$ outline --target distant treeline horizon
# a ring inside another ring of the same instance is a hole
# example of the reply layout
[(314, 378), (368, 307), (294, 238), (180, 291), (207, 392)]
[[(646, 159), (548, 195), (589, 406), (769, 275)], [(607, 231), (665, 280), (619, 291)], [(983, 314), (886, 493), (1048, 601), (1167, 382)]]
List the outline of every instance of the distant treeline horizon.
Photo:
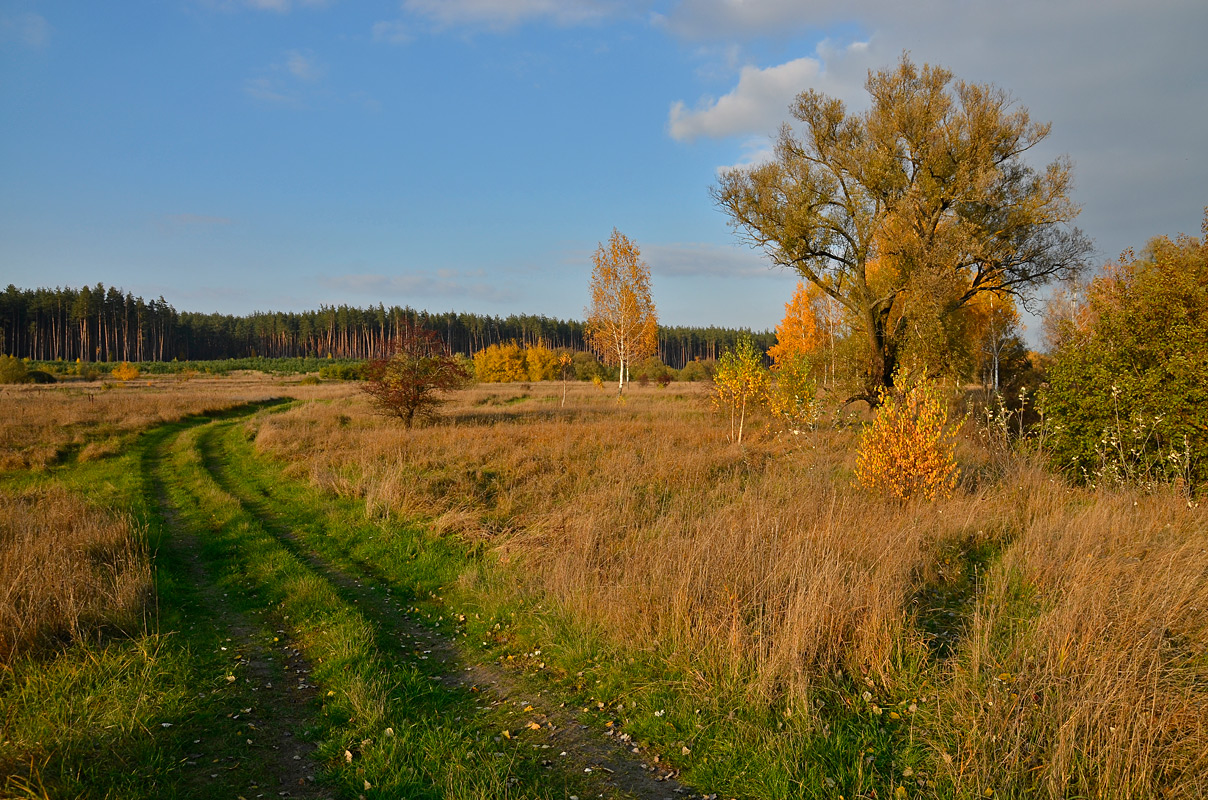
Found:
[[(409, 323), (437, 332), (452, 352), (469, 356), (491, 345), (509, 342), (591, 352), (582, 320), (561, 320), (541, 315), (494, 316), (461, 312), (433, 312), (402, 306), (357, 307), (340, 304), (303, 312), (256, 312), (246, 315), (178, 311), (162, 297), (148, 301), (116, 287), (98, 283), (94, 287), (20, 289), (10, 283), (0, 298), (0, 353), (38, 361), (73, 360), (105, 362), (132, 361), (213, 360), (250, 357), (370, 359), (387, 355), (397, 331)], [(774, 332), (721, 327), (659, 326), (659, 357), (667, 366), (678, 369), (691, 361), (716, 358), (745, 333), (764, 351), (776, 341)]]

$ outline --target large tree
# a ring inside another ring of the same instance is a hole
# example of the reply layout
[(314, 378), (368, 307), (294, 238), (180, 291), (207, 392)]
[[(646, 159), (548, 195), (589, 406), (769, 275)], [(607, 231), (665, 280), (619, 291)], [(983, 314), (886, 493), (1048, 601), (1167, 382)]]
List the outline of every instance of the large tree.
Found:
[[(868, 73), (869, 109), (851, 114), (840, 100), (809, 90), (799, 95), (790, 110), (803, 128), (782, 127), (772, 162), (725, 171), (711, 192), (742, 237), (765, 250), (775, 264), (795, 270), (845, 308), (852, 328), (864, 339), (866, 382), (858, 396), (875, 404), (879, 389), (890, 385), (911, 331), (943, 324), (976, 296), (989, 292), (1028, 299), (1030, 291), (1051, 280), (1069, 278), (1082, 267), (1091, 247), (1081, 232), (1068, 226), (1079, 211), (1070, 200), (1071, 172), (1068, 161), (1060, 158), (1039, 171), (1026, 164), (1023, 156), (1049, 134), (1050, 125), (1033, 123), (1007, 92), (993, 86), (954, 81), (951, 72), (937, 66), (916, 67), (905, 54), (895, 69)], [(915, 325), (911, 309), (928, 318)]]
[(651, 295), (649, 266), (641, 259), (637, 245), (614, 228), (607, 247), (601, 243), (593, 256), (593, 271), (590, 284), (591, 305), (587, 310), (587, 329), (590, 341), (607, 363), (619, 367), (618, 393), (623, 391), (631, 365), (657, 352), (658, 338), (657, 314)]

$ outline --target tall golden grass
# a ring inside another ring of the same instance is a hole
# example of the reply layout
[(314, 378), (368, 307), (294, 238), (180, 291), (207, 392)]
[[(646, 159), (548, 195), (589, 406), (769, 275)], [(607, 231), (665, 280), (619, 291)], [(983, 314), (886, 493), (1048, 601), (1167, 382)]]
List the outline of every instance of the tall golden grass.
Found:
[[(802, 436), (756, 436), (742, 448), (730, 443), (698, 387), (635, 388), (623, 404), (593, 387), (576, 387), (562, 410), (557, 386), (537, 385), (469, 389), (448, 407), (442, 424), (409, 432), (373, 415), (358, 397), (337, 405), (310, 404), (261, 420), (256, 442), (325, 488), (365, 498), (371, 513), (425, 517), (447, 532), (488, 541), (526, 590), (549, 597), (623, 646), (654, 650), (698, 676), (704, 687), (725, 681), (768, 700), (803, 695), (832, 668), (868, 675), (889, 685), (906, 680), (898, 656), (928, 657), (944, 688), (925, 734), (960, 792), (1006, 791), (1089, 796), (1202, 796), (1208, 792), (1208, 531), (1203, 511), (1174, 492), (1101, 494), (1072, 488), (1024, 461), (988, 452), (970, 435), (957, 448), (968, 476), (953, 498), (903, 505), (873, 497), (853, 484), (855, 433), (828, 429)], [(950, 659), (925, 656), (916, 603), (927, 587), (943, 581), (949, 554), (974, 545), (998, 552)]]
[(77, 638), (108, 627), (131, 630), (140, 624), (151, 589), (151, 571), (143, 538), (130, 516), (96, 507), (59, 487), (19, 492), (0, 490), (0, 665), (35, 646), (57, 638)]

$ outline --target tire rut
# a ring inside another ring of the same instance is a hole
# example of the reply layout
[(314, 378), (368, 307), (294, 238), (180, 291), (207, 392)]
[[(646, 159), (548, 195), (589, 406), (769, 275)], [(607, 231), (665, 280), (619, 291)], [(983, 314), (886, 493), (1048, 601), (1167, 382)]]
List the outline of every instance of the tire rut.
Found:
[[(151, 486), (157, 510), (168, 533), (166, 539), (183, 564), (185, 572), (203, 607), (213, 614), (207, 623), (222, 631), (231, 649), (239, 658), (231, 663), (241, 670), (246, 687), (255, 692), (258, 701), (249, 707), (234, 707), (229, 716), (255, 732), (255, 738), (248, 742), (277, 783), (275, 787), (251, 787), (247, 790), (270, 788), (275, 796), (308, 800), (330, 800), (332, 793), (315, 784), (314, 746), (296, 734), (307, 725), (312, 715), (308, 708), (315, 704), (317, 689), (304, 680), (311, 667), (288, 640), (283, 626), (277, 627), (275, 644), (280, 646), (280, 658), (273, 656), (263, 635), (265, 628), (234, 607), (220, 590), (203, 554), (200, 539), (180, 517), (157, 470), (163, 468), (165, 454), (180, 432), (160, 443), (145, 474)], [(237, 766), (205, 764), (202, 753), (191, 753), (185, 764), (194, 770), (185, 777), (203, 793), (211, 769), (232, 769)], [(299, 675), (299, 684), (292, 691), (287, 688), (286, 681)]]
[[(355, 604), (381, 636), (411, 652), (419, 670), (431, 673), (428, 678), (448, 689), (484, 693), (492, 706), (510, 705), (527, 709), (526, 743), (557, 753), (560, 760), (545, 759), (546, 768), (570, 768), (590, 775), (603, 797), (627, 797), (639, 800), (681, 800), (685, 798), (716, 798), (679, 783), (676, 772), (646, 762), (639, 755), (641, 748), (610, 731), (594, 731), (572, 711), (551, 702), (514, 672), (465, 658), (457, 642), (411, 617), (399, 600), (374, 590), (375, 586), (389, 583), (365, 564), (356, 564), (356, 574), (324, 558), (283, 521), (265, 497), (241, 491), (214, 446), (201, 447), (202, 464), (218, 486), (233, 498), (291, 553), (336, 588), (341, 596)], [(213, 446), (217, 437), (210, 433), (206, 442)]]

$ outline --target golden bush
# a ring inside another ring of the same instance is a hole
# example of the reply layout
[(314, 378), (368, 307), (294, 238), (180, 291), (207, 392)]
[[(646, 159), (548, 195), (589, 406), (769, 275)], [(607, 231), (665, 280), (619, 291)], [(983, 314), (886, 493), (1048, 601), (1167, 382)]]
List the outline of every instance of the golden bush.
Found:
[(139, 377), (140, 371), (138, 367), (128, 362), (123, 361), (111, 371), (112, 376), (119, 381), (126, 381)]
[(925, 377), (896, 389), (881, 389), (881, 405), (860, 440), (855, 468), (857, 480), (864, 487), (905, 501), (915, 497), (923, 497), (929, 500), (950, 496), (957, 483), (959, 472), (954, 455), (955, 445), (954, 433), (948, 425), (948, 408), (941, 382)]

